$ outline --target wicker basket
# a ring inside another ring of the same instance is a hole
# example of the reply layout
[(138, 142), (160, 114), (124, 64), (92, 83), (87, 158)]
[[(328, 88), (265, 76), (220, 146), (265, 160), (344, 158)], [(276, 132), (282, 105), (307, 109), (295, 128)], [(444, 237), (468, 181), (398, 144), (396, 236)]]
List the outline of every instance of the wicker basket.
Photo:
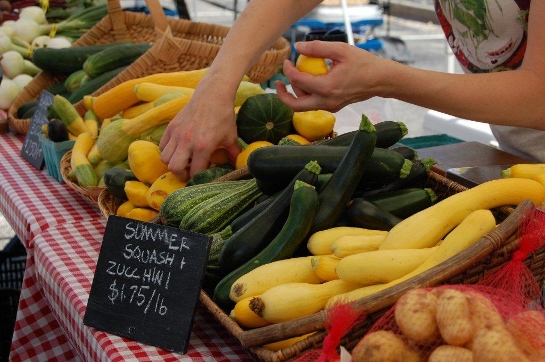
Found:
[[(478, 243), (445, 262), (411, 279), (383, 291), (357, 301), (356, 306), (368, 312), (365, 321), (357, 325), (342, 339), (341, 344), (350, 351), (370, 328), (399, 298), (407, 290), (418, 287), (429, 287), (444, 284), (473, 284), (482, 279), (485, 275), (509, 260), (518, 247), (519, 240), (512, 237), (516, 233), (518, 224), (525, 213), (534, 206), (530, 201), (525, 201), (503, 220), (496, 230), (486, 235)], [(249, 330), (244, 330), (217, 306), (206, 291), (201, 291), (200, 301), (231, 334), (259, 361), (287, 361), (295, 359), (311, 349), (320, 348), (326, 335), (325, 328), (326, 315), (324, 311), (299, 319)], [(545, 279), (545, 252), (542, 248), (529, 256), (525, 262), (541, 285)], [(266, 344), (310, 333), (315, 333), (287, 348), (277, 351), (271, 351), (261, 346)]]
[[(381, 292), (358, 301), (359, 306), (363, 307), (369, 314), (365, 321), (354, 328), (342, 341), (342, 345), (351, 350), (359, 340), (373, 324), (406, 290), (416, 287), (423, 287), (444, 284), (475, 284), (486, 274), (510, 259), (511, 255), (518, 247), (518, 239), (511, 237), (516, 234), (519, 222), (523, 216), (532, 206), (531, 202), (524, 202), (516, 208), (502, 207), (494, 210), (495, 215), (501, 222), (498, 228), (481, 239), (481, 241), (448, 261), (420, 275)], [(245, 331), (221, 309), (215, 303), (207, 292), (203, 290), (200, 296), (200, 301), (231, 334), (259, 361), (288, 361), (296, 358), (311, 348), (319, 348), (327, 334), (324, 329), (325, 313), (321, 312), (296, 320)], [(433, 189), (439, 200), (467, 189), (467, 188), (430, 170), (424, 186)], [(530, 255), (525, 262), (540, 283), (545, 282), (545, 250), (540, 250)], [(260, 346), (306, 333), (317, 332), (288, 348), (273, 352)], [(112, 195), (105, 190), (99, 196), (99, 208), (105, 217), (116, 213), (117, 206)], [(240, 179), (250, 175), (246, 167), (226, 175), (216, 181)], [(153, 222), (162, 223), (157, 217)]]
[[(94, 92), (93, 95), (100, 94), (125, 80), (148, 75), (153, 73), (200, 69), (211, 64), (230, 28), (226, 26), (191, 21), (189, 20), (166, 17), (157, 0), (147, 0), (151, 15), (127, 11), (123, 11), (118, 0), (108, 0), (108, 15), (76, 41), (72, 46), (83, 46), (124, 42), (140, 43), (145, 42), (155, 43), (153, 47), (130, 66), (101, 88)], [(17, 109), (24, 103), (38, 98), (42, 90), (66, 79), (66, 76), (56, 75), (41, 71), (21, 92), (8, 109), (8, 124), (17, 133), (26, 134), (30, 125), (31, 119), (17, 119)], [(257, 83), (263, 82), (277, 73), (278, 67), (289, 55), (291, 51), (290, 43), (285, 38), (280, 38), (266, 51), (261, 56), (248, 73), (251, 80)], [(76, 106), (83, 115), (84, 109), (81, 101)]]
[(71, 158), (72, 150), (70, 150), (62, 156), (60, 163), (60, 169), (62, 178), (65, 183), (79, 194), (89, 203), (94, 207), (98, 207), (98, 199), (101, 192), (107, 188), (105, 186), (101, 186), (85, 187), (81, 186), (76, 182), (69, 178), (69, 174), (71, 171)]

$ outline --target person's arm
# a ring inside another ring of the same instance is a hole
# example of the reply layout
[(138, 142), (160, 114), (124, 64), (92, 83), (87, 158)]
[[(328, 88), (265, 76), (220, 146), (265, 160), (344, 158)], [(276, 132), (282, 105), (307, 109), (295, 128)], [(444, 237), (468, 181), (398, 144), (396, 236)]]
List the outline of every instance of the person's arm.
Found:
[(298, 111), (320, 108), (336, 111), (348, 104), (368, 99), (375, 96), (396, 99), (463, 118), (492, 124), (517, 126), (545, 130), (545, 25), (540, 19), (545, 13), (545, 1), (533, 1), (531, 7), (528, 28), (528, 40), (524, 61), (518, 70), (479, 74), (452, 74), (418, 69), (376, 56), (362, 50), (344, 45), (313, 42), (296, 44), (298, 52), (311, 56), (331, 58), (334, 63), (329, 74), (316, 77), (298, 71), (285, 61), (284, 70), (298, 97), (292, 96), (280, 82), (276, 82), (278, 95), (287, 105)]
[[(233, 160), (239, 152), (234, 114), (234, 102), (236, 91), (242, 78), (263, 52), (269, 48), (289, 27), (321, 2), (317, 0), (251, 0), (233, 25), (206, 75), (199, 84), (191, 100), (169, 124), (160, 143), (163, 161), (169, 165), (169, 169), (181, 178), (186, 179), (207, 167), (212, 152), (218, 148), (225, 148)], [(190, 172), (186, 169), (189, 160), (191, 164)]]

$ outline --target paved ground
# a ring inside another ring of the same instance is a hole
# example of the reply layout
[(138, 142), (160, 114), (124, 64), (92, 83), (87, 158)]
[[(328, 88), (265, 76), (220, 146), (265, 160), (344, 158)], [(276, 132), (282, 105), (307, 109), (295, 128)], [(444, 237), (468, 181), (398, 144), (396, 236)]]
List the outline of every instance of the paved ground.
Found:
[[(459, 68), (449, 65), (452, 59), (439, 26), (432, 23), (425, 23), (392, 16), (388, 17), (383, 16), (384, 24), (374, 30), (374, 36), (383, 36), (387, 35), (401, 39), (404, 43), (413, 60), (409, 65), (420, 68), (437, 71), (447, 71), (460, 72)], [(339, 118), (343, 120), (338, 126), (338, 131), (343, 131), (357, 126), (361, 112), (376, 118), (402, 121), (407, 124), (409, 131), (408, 137), (414, 137), (427, 134), (421, 125), (426, 109), (395, 100), (377, 98), (350, 106), (339, 113)], [(235, 0), (188, 0), (187, 5), (192, 20), (230, 26), (235, 18), (232, 10)], [(0, 249), (15, 234), (4, 218), (0, 216)], [(431, 7), (431, 0), (411, 0), (415, 4), (426, 7)], [(238, 0), (238, 9), (242, 10), (246, 4), (246, 0)]]

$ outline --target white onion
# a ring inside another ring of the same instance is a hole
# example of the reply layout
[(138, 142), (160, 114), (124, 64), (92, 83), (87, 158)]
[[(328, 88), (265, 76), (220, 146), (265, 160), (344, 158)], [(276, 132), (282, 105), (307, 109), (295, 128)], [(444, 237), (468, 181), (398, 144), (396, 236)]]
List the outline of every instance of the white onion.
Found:
[(20, 90), (21, 90), (34, 78), (30, 75), (26, 74), (23, 73), (18, 75), (12, 79), (14, 83), (15, 82), (16, 83)]
[(7, 35), (11, 38), (15, 33), (15, 28), (14, 26), (15, 22), (14, 20), (10, 20), (8, 21), (4, 21), (0, 27), (0, 31)]
[(0, 32), (0, 54), (2, 54), (10, 50), (15, 50), (22, 55), (24, 55), (28, 53), (27, 48), (17, 45), (13, 44), (12, 39), (7, 35), (2, 32)]
[(25, 69), (24, 59), (21, 54), (13, 50), (9, 50), (0, 56), (0, 65), (2, 69), (4, 75), (9, 78), (12, 79), (18, 75), (23, 73)]
[(47, 35), (41, 35), (33, 39), (32, 43), (31, 43), (34, 48), (40, 48), (47, 47), (51, 39), (52, 38)]
[(72, 44), (70, 40), (69, 40), (65, 37), (55, 37), (50, 40), (48, 46), (46, 47), (53, 48), (66, 48), (71, 47)]
[(40, 24), (46, 24), (47, 22), (46, 16), (42, 8), (38, 6), (29, 6), (21, 9), (19, 16), (19, 18), (25, 18), (33, 20), (37, 23)]
[(15, 32), (14, 37), (27, 42), (30, 43), (37, 37), (41, 35), (40, 28), (39, 24), (35, 21), (29, 18), (20, 18), (15, 21), (14, 28), (15, 26)]
[(4, 110), (8, 110), (14, 100), (20, 92), (18, 85), (12, 80), (7, 78), (3, 78), (0, 84), (0, 109)]
[(24, 62), (25, 68), (23, 73), (32, 76), (38, 75), (37, 74), (42, 70), (36, 66), (31, 60), (25, 59), (24, 58)]

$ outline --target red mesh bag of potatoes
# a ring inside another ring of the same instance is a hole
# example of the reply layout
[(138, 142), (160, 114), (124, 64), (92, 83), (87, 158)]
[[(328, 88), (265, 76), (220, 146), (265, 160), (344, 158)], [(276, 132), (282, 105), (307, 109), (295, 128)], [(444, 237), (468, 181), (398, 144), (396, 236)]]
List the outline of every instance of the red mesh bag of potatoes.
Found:
[[(347, 357), (340, 345), (325, 344), (328, 339), (338, 341), (343, 333), (335, 325), (343, 326), (342, 317), (346, 312), (336, 315), (332, 310), (327, 329), (335, 331), (335, 335), (326, 337), (321, 352), (311, 352), (323, 361), (408, 362), (416, 361), (443, 362), (488, 361), (495, 362), (510, 361), (530, 362), (545, 361), (545, 312), (542, 289), (531, 272), (523, 262), (530, 253), (545, 246), (545, 211), (535, 207), (524, 218), (519, 227), (518, 237), (520, 241), (518, 250), (514, 252), (510, 261), (492, 271), (477, 284), (445, 285), (432, 288), (418, 288), (409, 290), (386, 312), (358, 342)], [(300, 361), (308, 361), (309, 354), (300, 357)]]

